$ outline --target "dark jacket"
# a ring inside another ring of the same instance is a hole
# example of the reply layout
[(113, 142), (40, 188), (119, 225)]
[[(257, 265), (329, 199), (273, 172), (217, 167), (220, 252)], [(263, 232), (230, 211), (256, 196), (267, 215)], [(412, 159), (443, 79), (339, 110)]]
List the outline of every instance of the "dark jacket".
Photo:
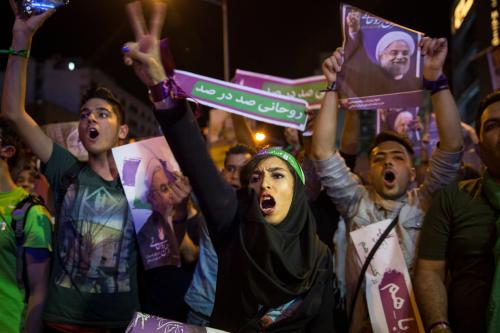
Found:
[[(195, 119), (183, 102), (176, 109), (155, 112), (164, 134), (184, 174), (188, 176), (206, 219), (212, 241), (219, 256), (219, 265), (215, 303), (211, 322), (213, 327), (232, 332), (334, 332), (333, 317), (334, 306), (333, 287), (333, 277), (331, 255), (328, 250), (324, 256), (313, 284), (303, 297), (303, 303), (291, 316), (275, 323), (265, 329), (261, 328), (258, 322), (267, 309), (259, 309), (250, 295), (242, 297), (246, 273), (244, 269), (240, 230), (240, 225), (247, 210), (239, 204), (248, 200), (249, 191), (245, 189), (235, 192), (220, 176), (209, 155)], [(242, 298), (247, 303), (243, 305)], [(249, 314), (248, 309), (254, 309)]]

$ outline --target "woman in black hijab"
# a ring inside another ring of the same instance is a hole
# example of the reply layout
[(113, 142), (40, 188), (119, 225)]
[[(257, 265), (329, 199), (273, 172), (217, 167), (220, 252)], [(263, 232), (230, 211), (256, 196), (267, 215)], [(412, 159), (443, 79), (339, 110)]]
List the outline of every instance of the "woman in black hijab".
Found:
[[(155, 115), (171, 148), (183, 172), (189, 179), (207, 223), (212, 241), (219, 257), (216, 296), (210, 326), (232, 332), (334, 332), (333, 315), (334, 308), (333, 279), (331, 254), (316, 234), (315, 222), (304, 193), (304, 175), (296, 160), (289, 154), (279, 149), (270, 149), (259, 152), (248, 164), (242, 172), (242, 189), (236, 191), (224, 181), (210, 158), (196, 120), (182, 97), (175, 100), (176, 90), (172, 77), (168, 77), (161, 65), (159, 42), (157, 36), (161, 30), (153, 25), (153, 33), (145, 33), (140, 11), (128, 5), (137, 39), (137, 43), (127, 43), (124, 48), (126, 64), (133, 65), (138, 76), (150, 88), (151, 96), (155, 102)], [(153, 22), (162, 22), (163, 18), (157, 15)]]
[(188, 109), (185, 102), (180, 101), (175, 108), (155, 112), (167, 140), (184, 174), (188, 177), (206, 220), (219, 260), (215, 305), (210, 326), (232, 332), (334, 332), (333, 313), (334, 304), (331, 255), (328, 249), (317, 237), (315, 223), (304, 192), (304, 178), (301, 168), (293, 157), (284, 151), (273, 148), (259, 152), (242, 170), (242, 188), (237, 192), (222, 179), (210, 158), (193, 114)]

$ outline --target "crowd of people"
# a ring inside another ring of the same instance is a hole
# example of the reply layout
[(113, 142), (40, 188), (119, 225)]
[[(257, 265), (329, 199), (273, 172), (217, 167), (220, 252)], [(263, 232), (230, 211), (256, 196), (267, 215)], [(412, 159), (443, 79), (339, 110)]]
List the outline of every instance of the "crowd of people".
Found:
[[(311, 113), (308, 128), (314, 135), (301, 137), (295, 130), (285, 129), (287, 144), (282, 147), (259, 147), (249, 134), (227, 151), (222, 171), (216, 168), (186, 97), (173, 89), (172, 78), (161, 59), (160, 42), (166, 5), (157, 2), (150, 26), (146, 27), (139, 1), (127, 5), (135, 40), (123, 45), (124, 64), (131, 67), (150, 92), (156, 118), (183, 174), (171, 171), (161, 159), (150, 162), (145, 197), (153, 210), (141, 229), (136, 231), (111, 150), (127, 141), (128, 128), (121, 103), (107, 88), (94, 87), (82, 97), (78, 135), (88, 153), (88, 162), (82, 162), (50, 138), (25, 110), (28, 52), (10, 54), (4, 78), (0, 123), (0, 333), (30, 332), (103, 333), (124, 332), (136, 311), (195, 325), (231, 332), (380, 332), (380, 324), (375, 321), (364, 277), (369, 261), (360, 260), (351, 234), (383, 220), (392, 221), (384, 233), (368, 235), (377, 241), (392, 231), (403, 257), (400, 264), (409, 274), (414, 290), (404, 301), (410, 301), (414, 294), (419, 313), (415, 317), (426, 332), (498, 332), (500, 328), (500, 242), (497, 230), (500, 226), (500, 91), (491, 92), (480, 104), (475, 123), (480, 158), (484, 168), (466, 179), (463, 170), (464, 137), (459, 113), (443, 72), (448, 49), (446, 39), (425, 37), (416, 46), (402, 33), (378, 41), (377, 58), (382, 67), (396, 67), (418, 47), (423, 58), (423, 86), (429, 91), (439, 137), (421, 181), (417, 181), (414, 140), (410, 140), (403, 131), (383, 131), (376, 136), (368, 152), (369, 172), (361, 175), (354, 173), (359, 146), (360, 119), (356, 110), (347, 110), (337, 148), (339, 98), (335, 84), (338, 76), (356, 75), (353, 68), (343, 66), (345, 57), (355, 52), (339, 47), (323, 62), (322, 71), (328, 83), (319, 113)], [(34, 34), (52, 14), (53, 10), (27, 18), (17, 15), (13, 26), (12, 50), (30, 50)], [(138, 243), (165, 244), (166, 261), (160, 267), (146, 268), (150, 254), (137, 250)], [(353, 12), (349, 38), (361, 39)], [(235, 130), (248, 133), (244, 119), (234, 117)], [(388, 84), (396, 84), (404, 76), (397, 73)], [(394, 51), (402, 46), (411, 49), (407, 52)], [(37, 157), (20, 159), (20, 155)]]

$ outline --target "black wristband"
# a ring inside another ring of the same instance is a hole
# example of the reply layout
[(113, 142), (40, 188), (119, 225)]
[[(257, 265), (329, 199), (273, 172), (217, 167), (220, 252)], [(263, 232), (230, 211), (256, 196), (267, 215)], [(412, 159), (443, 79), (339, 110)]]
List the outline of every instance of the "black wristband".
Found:
[(321, 92), (327, 92), (336, 91), (336, 81), (329, 83), (325, 89), (321, 90)]
[(441, 74), (436, 81), (429, 81), (424, 78), (423, 83), (423, 85), (425, 89), (430, 91), (431, 95), (433, 95), (438, 92), (444, 90), (449, 89), (448, 80), (444, 74)]

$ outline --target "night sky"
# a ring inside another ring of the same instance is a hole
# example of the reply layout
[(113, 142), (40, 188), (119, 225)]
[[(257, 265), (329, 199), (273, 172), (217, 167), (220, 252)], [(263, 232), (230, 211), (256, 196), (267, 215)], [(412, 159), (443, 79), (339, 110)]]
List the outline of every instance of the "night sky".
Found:
[[(291, 78), (297, 78), (314, 74), (319, 68), (321, 61), (319, 54), (332, 51), (341, 44), (339, 16), (339, 2), (330, 0), (290, 1), (266, 0), (229, 0), (230, 62), (232, 75), (237, 68)], [(71, 0), (70, 5), (60, 10), (48, 20), (35, 37), (32, 52), (33, 57), (41, 59), (57, 54), (67, 57), (79, 57), (109, 74), (126, 89), (140, 97), (145, 97), (145, 90), (137, 81), (130, 70), (123, 65), (120, 52), (121, 45), (132, 38), (124, 6), (127, 0)], [(177, 68), (221, 79), (223, 74), (221, 7), (201, 0), (168, 0), (169, 6), (164, 34), (170, 37)], [(449, 36), (450, 18), (452, 0), (397, 1), (393, 0), (359, 0), (348, 3), (400, 24), (433, 36)], [(9, 48), (13, 18), (7, 0), (2, 0), (0, 6), (1, 24), (0, 48)], [(0, 61), (3, 69), (5, 65), (5, 55)]]

